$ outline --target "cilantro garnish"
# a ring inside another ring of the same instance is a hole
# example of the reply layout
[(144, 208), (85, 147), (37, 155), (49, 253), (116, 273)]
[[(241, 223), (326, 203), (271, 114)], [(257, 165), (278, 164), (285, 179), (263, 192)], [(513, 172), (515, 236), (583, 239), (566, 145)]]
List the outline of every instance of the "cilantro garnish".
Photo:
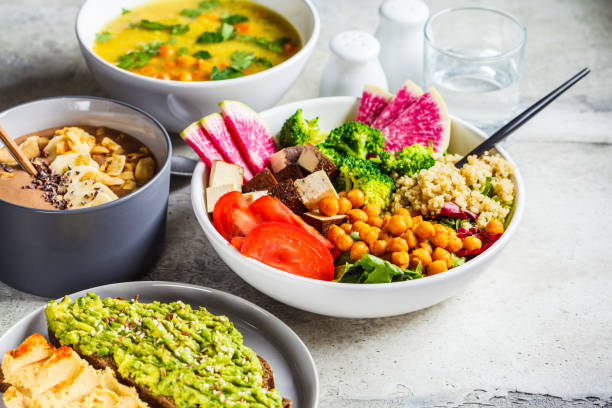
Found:
[(210, 43), (218, 43), (235, 37), (234, 27), (226, 23), (222, 23), (218, 30), (215, 32), (205, 32), (200, 35), (197, 40), (197, 43), (203, 44)]
[(230, 15), (229, 13), (226, 13), (221, 16), (221, 21), (225, 23), (233, 25), (239, 23), (249, 21), (248, 17), (238, 14), (234, 14)]
[(265, 66), (269, 68), (273, 66), (273, 63), (266, 58), (264, 57), (259, 57), (254, 60), (254, 62)]
[(196, 9), (184, 9), (180, 11), (180, 14), (187, 17), (194, 18), (198, 17), (203, 11), (204, 10)]
[(253, 63), (259, 63), (268, 66), (272, 66), (271, 62), (265, 58), (257, 58), (253, 52), (245, 51), (235, 51), (230, 57), (231, 65), (220, 71), (217, 65), (213, 67), (211, 74), (211, 80), (221, 80), (239, 77), (244, 75), (244, 70), (249, 67)]
[(291, 39), (287, 37), (281, 37), (275, 40), (270, 40), (265, 37), (254, 37), (250, 35), (241, 35), (237, 38), (241, 41), (246, 42), (251, 42), (261, 47), (277, 53), (282, 53), (284, 50), (284, 45), (291, 42)]
[(142, 66), (147, 65), (151, 58), (157, 54), (159, 49), (163, 45), (163, 41), (153, 41), (148, 43), (144, 43), (140, 45), (140, 49), (131, 51), (119, 57), (117, 65), (120, 68), (125, 69), (129, 69), (133, 67), (138, 67)]
[(231, 66), (239, 70), (243, 70), (250, 66), (254, 60), (255, 56), (253, 52), (243, 51), (235, 51), (230, 58), (231, 62)]
[(131, 11), (130, 9), (122, 8), (121, 13), (123, 15), (130, 13)]
[(102, 43), (104, 43), (108, 41), (112, 36), (109, 32), (106, 31), (96, 34), (96, 41)]
[(129, 26), (131, 28), (135, 28), (151, 30), (169, 30), (172, 35), (182, 34), (189, 31), (189, 24), (175, 24), (171, 25), (149, 20), (145, 19), (141, 19), (139, 23), (130, 23)]
[(177, 52), (179, 56), (186, 55), (188, 52), (188, 48), (184, 46), (185, 47), (180, 47)]
[(219, 6), (220, 4), (219, 0), (203, 0), (198, 5), (200, 9), (206, 10)]
[(212, 57), (210, 53), (208, 51), (202, 50), (200, 51), (198, 51), (193, 54), (191, 54), (195, 57), (205, 59), (209, 59)]
[(243, 71), (235, 68), (231, 66), (227, 67), (221, 71), (219, 70), (217, 66), (213, 66), (211, 74), (211, 80), (221, 80), (234, 78), (239, 77), (244, 75)]

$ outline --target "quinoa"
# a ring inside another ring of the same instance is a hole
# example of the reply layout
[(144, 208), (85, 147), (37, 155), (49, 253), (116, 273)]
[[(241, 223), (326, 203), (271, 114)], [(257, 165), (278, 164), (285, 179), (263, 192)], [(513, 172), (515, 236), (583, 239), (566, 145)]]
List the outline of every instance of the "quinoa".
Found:
[[(442, 155), (434, 155), (436, 162), (431, 168), (421, 170), (413, 176), (394, 177), (397, 189), (392, 198), (391, 210), (394, 212), (401, 207), (420, 212), (423, 216), (434, 216), (438, 214), (445, 202), (452, 202), (458, 205), (463, 209), (479, 214), (476, 224), (480, 228), (484, 228), (491, 219), (498, 219), (503, 222), (510, 210), (510, 205), (514, 198), (514, 184), (511, 179), (513, 168), (509, 163), (498, 154), (491, 155), (486, 153), (480, 157), (473, 155), (468, 157), (468, 162), (459, 170), (453, 165), (462, 157), (456, 154)], [(487, 181), (490, 177), (494, 199), (481, 192)]]

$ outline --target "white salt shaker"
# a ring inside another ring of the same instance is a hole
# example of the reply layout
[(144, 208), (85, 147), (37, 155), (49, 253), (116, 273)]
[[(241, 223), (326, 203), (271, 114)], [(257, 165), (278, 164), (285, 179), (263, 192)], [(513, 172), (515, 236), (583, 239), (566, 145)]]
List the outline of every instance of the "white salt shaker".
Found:
[(372, 35), (365, 32), (355, 30), (342, 32), (336, 35), (330, 40), (329, 47), (331, 51), (329, 60), (322, 73), (320, 84), (320, 96), (361, 96), (364, 84), (371, 84), (387, 90), (388, 86), (384, 72), (378, 59), (380, 48), (378, 41)]
[(375, 35), (381, 45), (380, 60), (387, 78), (391, 91), (397, 91), (408, 78), (419, 85), (423, 85), (423, 59), (424, 25), (429, 15), (429, 10), (426, 4), (420, 0), (385, 0), (379, 8), (380, 22)]

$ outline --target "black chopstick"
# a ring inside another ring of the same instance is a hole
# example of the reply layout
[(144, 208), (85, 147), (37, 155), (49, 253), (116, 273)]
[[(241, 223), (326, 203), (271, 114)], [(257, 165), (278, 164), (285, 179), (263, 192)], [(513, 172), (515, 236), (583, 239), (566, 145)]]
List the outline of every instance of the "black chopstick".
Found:
[(590, 72), (590, 68), (584, 68), (570, 79), (553, 91), (532, 105), (509, 122), (497, 131), (460, 160), (454, 165), (460, 169), (467, 161), (468, 156), (473, 155), (478, 155), (490, 149), (496, 144), (505, 138), (529, 120), (550, 103)]

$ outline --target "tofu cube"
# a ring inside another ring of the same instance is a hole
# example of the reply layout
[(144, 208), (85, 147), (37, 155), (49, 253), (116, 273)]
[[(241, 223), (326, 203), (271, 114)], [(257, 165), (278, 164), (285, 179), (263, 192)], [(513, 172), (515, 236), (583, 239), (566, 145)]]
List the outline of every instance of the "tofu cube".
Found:
[(312, 226), (324, 236), (327, 236), (327, 234), (332, 225), (338, 225), (346, 220), (347, 216), (343, 214), (339, 214), (334, 216), (329, 217), (325, 216), (318, 212), (308, 212), (301, 215), (305, 222)]
[(206, 207), (208, 212), (211, 213), (213, 212), (215, 204), (216, 204), (220, 197), (229, 192), (234, 191), (240, 191), (240, 186), (233, 184), (226, 184), (212, 187), (207, 187), (206, 192)]
[(278, 183), (271, 171), (267, 168), (265, 168), (258, 173), (250, 180), (246, 182), (243, 186), (243, 192), (248, 192), (257, 191), (268, 190), (274, 185), (278, 184)]
[(297, 164), (306, 170), (311, 173), (320, 170), (324, 170), (329, 178), (333, 179), (337, 177), (338, 169), (336, 165), (328, 158), (319, 151), (320, 150), (310, 143), (307, 143), (299, 157)]
[(338, 196), (329, 178), (324, 170), (319, 170), (301, 179), (295, 180), (294, 183), (297, 189), (303, 204), (309, 210), (313, 210), (317, 208), (320, 201), (329, 196), (339, 197)]
[(243, 195), (249, 203), (251, 203), (255, 201), (259, 198), (263, 196), (268, 195), (268, 191), (264, 190), (260, 190), (262, 191), (256, 191), (245, 193)]
[(275, 153), (270, 156), (270, 165), (274, 173), (277, 173), (283, 170), (286, 166), (297, 163), (299, 157), (304, 149), (304, 145), (294, 146), (285, 148)]
[(218, 160), (212, 161), (212, 163), (208, 187), (214, 187), (224, 185), (232, 185), (242, 186), (244, 175), (244, 169), (240, 166), (222, 161)]

